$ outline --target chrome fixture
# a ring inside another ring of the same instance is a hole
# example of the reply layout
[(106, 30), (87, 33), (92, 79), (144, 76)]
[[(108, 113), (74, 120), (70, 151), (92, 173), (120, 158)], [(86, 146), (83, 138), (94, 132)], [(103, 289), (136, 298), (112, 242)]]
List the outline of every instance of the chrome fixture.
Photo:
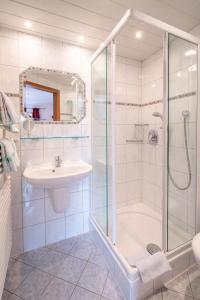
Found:
[(182, 110), (182, 114), (183, 118), (185, 118), (189, 117), (189, 111), (188, 110), (184, 110), (183, 112)]
[(173, 184), (177, 189), (182, 190), (186, 190), (190, 187), (191, 183), (191, 176), (192, 178), (191, 171), (191, 166), (189, 154), (188, 147), (188, 139), (187, 135), (186, 120), (189, 116), (189, 111), (187, 110), (183, 110), (185, 111), (182, 111), (183, 120), (184, 124), (184, 138), (185, 148), (186, 156), (188, 171), (188, 183), (184, 186), (182, 186), (182, 187), (177, 184), (172, 176), (169, 164), (169, 160), (168, 163), (168, 170), (170, 179)]
[(158, 252), (162, 251), (160, 247), (161, 246), (157, 246), (159, 245), (152, 243), (150, 243), (146, 245), (146, 250), (152, 255)]
[(148, 140), (149, 144), (157, 145), (158, 143), (158, 134), (157, 130), (153, 129), (149, 130), (148, 136)]
[(152, 116), (156, 117), (160, 117), (162, 121), (163, 119), (163, 117), (161, 113), (157, 112), (153, 112), (152, 115)]
[(62, 161), (60, 157), (61, 156), (56, 156), (55, 159), (55, 166), (56, 168), (61, 167)]

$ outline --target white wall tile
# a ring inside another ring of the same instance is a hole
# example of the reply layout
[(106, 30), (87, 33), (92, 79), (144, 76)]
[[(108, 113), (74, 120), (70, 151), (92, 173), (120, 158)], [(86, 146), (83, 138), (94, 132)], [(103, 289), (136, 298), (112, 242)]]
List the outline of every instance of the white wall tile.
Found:
[(20, 254), (24, 251), (23, 244), (23, 230), (21, 229), (17, 229), (19, 230), (13, 230), (12, 237), (13, 235), (12, 241), (12, 245), (11, 256), (16, 256)]
[(36, 200), (28, 202), (24, 202), (23, 207), (23, 223), (24, 227), (25, 227), (41, 223), (44, 223), (45, 218), (44, 207), (44, 199), (39, 199), (41, 200)]
[(45, 245), (45, 224), (43, 223), (44, 224), (40, 224), (24, 228), (23, 231), (24, 249), (25, 252), (30, 250), (42, 247)]
[(23, 188), (22, 186), (23, 192), (23, 199), (24, 203), (26, 201), (30, 201), (39, 199), (44, 198), (44, 188), (38, 188), (34, 186), (29, 183), (24, 179), (23, 180)]
[(22, 203), (18, 203), (20, 204), (16, 204), (12, 205), (12, 226), (13, 230), (21, 229), (22, 227)]
[(16, 177), (12, 175), (11, 178), (11, 196), (13, 205), (15, 203), (23, 202), (22, 201), (22, 193), (21, 180), (21, 176), (16, 176)]
[(53, 220), (46, 223), (46, 244), (49, 244), (54, 243), (61, 240), (65, 239), (65, 229), (66, 231), (65, 224), (65, 218), (60, 219), (54, 220)]
[[(83, 140), (79, 139), (68, 139), (46, 139), (22, 140), (19, 148), (19, 152), (21, 159), (21, 167), (17, 174), (12, 175), (13, 226), (15, 230), (13, 238), (14, 248), (13, 253), (18, 253), (42, 246), (50, 242), (65, 238), (65, 234), (63, 230), (59, 231), (59, 227), (66, 229), (64, 224), (65, 214), (57, 214), (53, 211), (51, 203), (48, 197), (48, 193), (42, 188), (37, 188), (24, 181), (23, 174), (24, 168), (29, 164), (40, 164), (45, 162), (54, 164), (54, 159), (56, 155), (60, 155), (63, 160), (80, 160), (90, 161), (90, 139)], [(86, 94), (87, 100), (90, 100), (90, 68), (88, 62), (92, 52), (86, 49), (73, 46), (61, 42), (7, 29), (0, 28), (0, 39), (2, 46), (0, 50), (0, 89), (6, 92), (11, 92), (18, 93), (19, 87), (19, 74), (30, 66), (45, 67), (62, 70), (64, 67), (67, 71), (79, 74), (86, 84)], [(70, 214), (69, 221), (71, 228), (70, 234), (75, 234), (83, 231), (83, 224), (86, 219), (82, 213), (87, 214), (89, 209), (87, 192), (90, 187), (90, 182), (87, 177), (86, 179), (70, 186), (70, 193), (76, 194), (69, 204), (69, 211), (66, 215)], [(37, 137), (65, 137), (86, 135), (90, 135), (90, 103), (87, 103), (87, 116), (81, 123), (76, 125), (54, 124), (35, 124), (30, 136)], [(77, 219), (82, 220), (82, 226), (78, 230), (78, 225), (74, 227), (72, 219), (76, 220), (76, 213), (79, 217)], [(19, 103), (18, 98), (12, 100), (16, 106), (19, 111)], [(27, 133), (21, 127), (21, 135), (26, 137)], [(84, 190), (84, 205), (83, 207), (82, 190)], [(45, 222), (49, 222), (46, 228), (47, 231), (45, 236)], [(23, 215), (23, 224), (22, 221), (22, 213)]]
[(71, 216), (67, 217), (66, 218), (66, 236), (67, 238), (78, 235), (84, 232), (84, 215), (82, 214), (78, 214), (74, 215)]
[(0, 42), (1, 46), (0, 53), (0, 64), (12, 65), (13, 66), (18, 66), (19, 54), (18, 40), (13, 38), (4, 37), (0, 37)]
[(23, 170), (29, 165), (33, 165), (42, 164), (43, 162), (43, 150), (22, 150), (21, 153), (21, 169)]

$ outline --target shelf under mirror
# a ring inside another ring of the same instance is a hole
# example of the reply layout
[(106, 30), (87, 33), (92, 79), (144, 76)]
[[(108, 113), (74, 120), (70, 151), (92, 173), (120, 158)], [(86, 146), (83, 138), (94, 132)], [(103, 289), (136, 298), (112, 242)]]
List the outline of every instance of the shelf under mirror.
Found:
[(28, 136), (23, 136), (25, 137), (20, 137), (21, 140), (33, 140), (48, 139), (82, 139), (89, 138), (89, 136), (48, 136), (50, 137), (46, 136), (44, 137)]

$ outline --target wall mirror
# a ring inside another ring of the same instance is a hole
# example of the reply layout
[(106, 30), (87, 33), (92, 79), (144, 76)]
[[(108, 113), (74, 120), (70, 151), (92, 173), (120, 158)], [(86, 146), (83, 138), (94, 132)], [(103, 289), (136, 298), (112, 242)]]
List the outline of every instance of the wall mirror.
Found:
[(78, 123), (85, 117), (86, 111), (85, 84), (78, 74), (56, 70), (34, 67), (30, 67), (20, 74), (20, 89), (21, 111), (29, 116), (36, 122), (55, 122)]

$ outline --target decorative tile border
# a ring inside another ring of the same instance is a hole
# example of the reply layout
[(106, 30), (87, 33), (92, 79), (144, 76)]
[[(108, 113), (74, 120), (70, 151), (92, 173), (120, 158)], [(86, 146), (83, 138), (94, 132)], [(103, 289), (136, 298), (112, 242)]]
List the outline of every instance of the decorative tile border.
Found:
[[(163, 101), (163, 99), (158, 99), (160, 100), (156, 100), (148, 102), (141, 104), (125, 102), (116, 102), (116, 105), (123, 106), (128, 106), (139, 107), (143, 107), (160, 103), (164, 102)], [(196, 94), (196, 92), (187, 92), (189, 93), (180, 94), (169, 98), (169, 101), (185, 98), (193, 96), (197, 95)], [(93, 100), (93, 103), (106, 104), (106, 102), (106, 101), (97, 101)], [(109, 104), (111, 104), (110, 100), (109, 102), (107, 102)]]
[(187, 92), (189, 93), (182, 94), (172, 97), (169, 98), (169, 100), (173, 100), (189, 97), (197, 95), (196, 94), (196, 92)]
[(11, 93), (7, 92), (9, 93), (4, 93), (9, 97), (13, 97), (20, 98), (20, 95), (16, 93)]

